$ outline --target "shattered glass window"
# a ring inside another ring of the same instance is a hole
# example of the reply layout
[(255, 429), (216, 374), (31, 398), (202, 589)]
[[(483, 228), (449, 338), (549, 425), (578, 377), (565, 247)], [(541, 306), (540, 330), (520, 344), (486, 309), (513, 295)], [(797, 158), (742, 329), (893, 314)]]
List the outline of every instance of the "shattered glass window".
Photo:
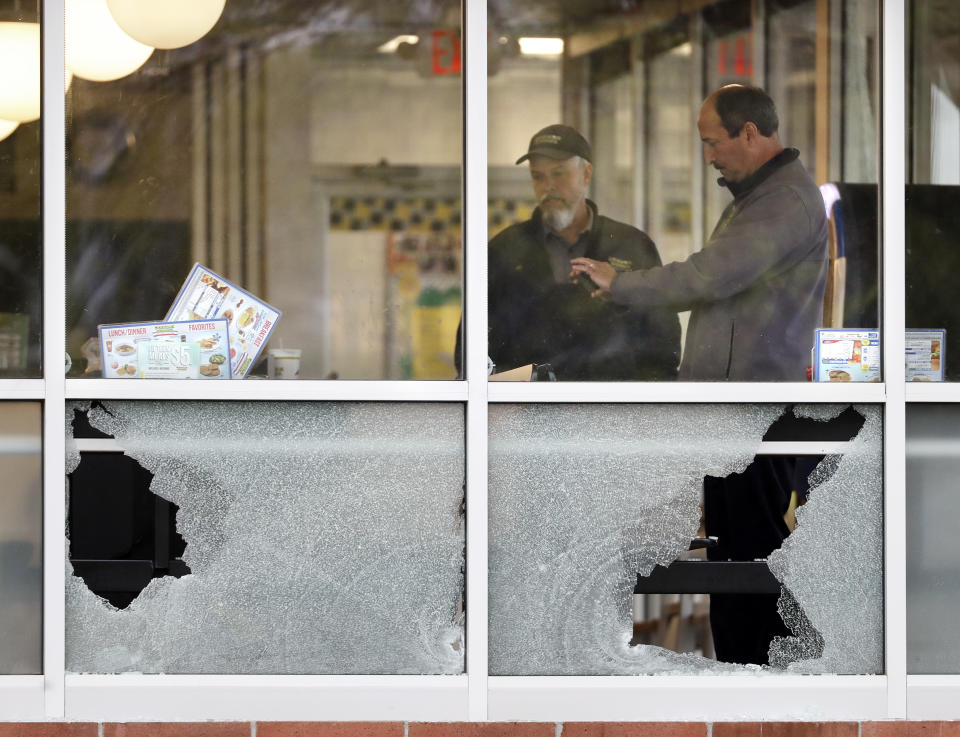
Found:
[(0, 476), (3, 480), (0, 490), (0, 674), (40, 674), (42, 669), (42, 497), (41, 404), (28, 402), (2, 402), (0, 406)]
[[(158, 402), (80, 403), (67, 413), (67, 469), (72, 478), (71, 550), (83, 552), (85, 570), (67, 560), (67, 669), (72, 672), (217, 673), (443, 674), (463, 672), (464, 462), (464, 410), (459, 404)], [(114, 448), (117, 458), (142, 470), (99, 471), (102, 493), (112, 499), (130, 493), (125, 516), (134, 523), (156, 506), (166, 510), (140, 533), (116, 529), (110, 540), (78, 537), (84, 506), (97, 503), (88, 476), (82, 485), (75, 478), (89, 458)], [(170, 534), (162, 547), (163, 570), (156, 568), (157, 539), (174, 528), (180, 543)], [(115, 596), (120, 577), (142, 576), (122, 597)], [(92, 432), (81, 432), (75, 409), (86, 413)], [(95, 555), (113, 554), (97, 568)], [(74, 440), (74, 434), (112, 439)]]
[(960, 564), (958, 560), (957, 521), (960, 510), (960, 405), (913, 404), (907, 406), (906, 470), (907, 474), (907, 638), (908, 672), (918, 674), (947, 674), (960, 672), (960, 639), (956, 627), (956, 615), (960, 601)]
[[(877, 406), (688, 405), (494, 405), (490, 406), (489, 524), (490, 546), (490, 673), (498, 675), (583, 675), (695, 673), (879, 673), (883, 671), (882, 490), (882, 411)], [(846, 441), (830, 448), (836, 454), (784, 456), (776, 430), (785, 422), (808, 428), (811, 439)], [(724, 640), (736, 657), (726, 661), (715, 659), (711, 640)], [(760, 660), (738, 654), (759, 647), (749, 640), (766, 631)], [(763, 592), (769, 594), (764, 605), (746, 600)], [(724, 605), (709, 613), (710, 603), (732, 596)], [(775, 617), (773, 624), (740, 625)], [(767, 545), (761, 561), (754, 551)]]

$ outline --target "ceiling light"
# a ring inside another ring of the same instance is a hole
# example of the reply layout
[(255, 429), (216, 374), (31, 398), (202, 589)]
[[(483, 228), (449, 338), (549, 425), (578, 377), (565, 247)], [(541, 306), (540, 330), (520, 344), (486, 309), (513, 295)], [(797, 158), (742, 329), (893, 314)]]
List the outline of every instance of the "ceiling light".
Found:
[(562, 38), (535, 37), (520, 37), (519, 43), (521, 54), (526, 55), (534, 55), (551, 56), (562, 55), (564, 48), (564, 42)]
[(384, 43), (377, 48), (378, 52), (383, 53), (395, 53), (400, 45), (401, 43), (416, 44), (419, 42), (419, 37), (415, 35), (403, 34), (404, 35), (399, 35)]
[(6, 139), (18, 127), (19, 123), (15, 121), (0, 120), (0, 141)]
[(108, 81), (118, 79), (133, 72), (141, 66), (153, 52), (153, 48), (134, 40), (119, 27), (110, 13), (105, 0), (65, 0), (65, 55), (67, 68), (79, 77), (94, 81)]
[(226, 0), (106, 0), (109, 10), (117, 24), (130, 36), (143, 44), (162, 49), (180, 48), (195, 42), (211, 30), (222, 14)]
[(11, 121), (28, 122), (40, 117), (40, 27), (38, 23), (15, 22), (2, 22), (0, 26), (0, 118)]

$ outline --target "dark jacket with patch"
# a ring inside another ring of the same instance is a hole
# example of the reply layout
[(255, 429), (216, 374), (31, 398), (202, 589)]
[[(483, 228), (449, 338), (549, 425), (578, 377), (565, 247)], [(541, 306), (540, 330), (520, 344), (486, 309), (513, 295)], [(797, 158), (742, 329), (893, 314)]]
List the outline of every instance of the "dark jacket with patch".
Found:
[(736, 196), (723, 213), (707, 245), (685, 261), (650, 270), (618, 274), (611, 286), (612, 297), (619, 303), (640, 307), (671, 307), (679, 311), (691, 309), (680, 378), (690, 380), (805, 381), (816, 328), (821, 326), (827, 270), (827, 227), (823, 197), (792, 149), (786, 149), (740, 185), (730, 185)]
[[(539, 208), (530, 220), (511, 226), (496, 236), (489, 244), (489, 354), (499, 372), (532, 363), (550, 364), (559, 380), (662, 380), (675, 378), (679, 357), (680, 326), (675, 310), (624, 307), (609, 300), (591, 298), (588, 288), (575, 283), (556, 284), (543, 243), (545, 236)], [(598, 215), (594, 203), (588, 202), (594, 216), (584, 255), (592, 259), (612, 262), (617, 269), (646, 269), (661, 265), (659, 256), (652, 240), (638, 229)]]

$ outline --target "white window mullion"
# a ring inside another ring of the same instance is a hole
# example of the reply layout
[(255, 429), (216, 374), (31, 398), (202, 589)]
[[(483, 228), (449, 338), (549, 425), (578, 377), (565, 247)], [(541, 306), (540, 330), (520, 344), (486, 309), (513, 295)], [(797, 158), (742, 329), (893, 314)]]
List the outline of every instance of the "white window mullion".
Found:
[(42, 379), (11, 379), (0, 381), (0, 400), (15, 400), (19, 401), (42, 400), (44, 396), (44, 383)]
[(67, 718), (78, 721), (365, 721), (370, 720), (461, 721), (466, 710), (466, 680), (465, 676), (369, 675), (153, 675), (128, 673), (117, 675), (69, 674), (66, 678)]
[(466, 351), (464, 363), (468, 380), (468, 400), (466, 409), (467, 567), (467, 636), (468, 708), (470, 720), (481, 721), (487, 718), (488, 625), (487, 574), (488, 507), (487, 502), (488, 435), (487, 420), (487, 109), (487, 10), (485, 0), (463, 0), (464, 146), (464, 189), (463, 193), (465, 268), (465, 316), (463, 332)]
[(754, 383), (728, 382), (642, 382), (624, 383), (602, 382), (579, 383), (569, 382), (495, 382), (489, 385), (489, 398), (491, 402), (558, 402), (669, 403), (673, 402), (730, 403), (817, 403), (839, 404), (860, 403), (882, 403), (885, 398), (885, 385), (878, 383), (792, 383), (776, 382)]
[(870, 721), (882, 719), (886, 709), (885, 677), (881, 676), (804, 675), (740, 675), (583, 676), (538, 676), (516, 677), (495, 676), (490, 678), (490, 721), (546, 721), (569, 722), (615, 721), (741, 721), (745, 720)]
[(911, 675), (907, 677), (909, 694), (909, 711), (906, 717), (911, 720), (956, 720), (958, 712), (957, 705), (960, 694), (960, 675), (942, 674), (930, 674), (928, 675)]
[(882, 264), (884, 371), (887, 391), (884, 429), (885, 603), (886, 668), (888, 691), (888, 718), (906, 718), (906, 513), (904, 343), (905, 317), (905, 201), (905, 122), (904, 69), (905, 57), (904, 0), (884, 0), (882, 19), (882, 60), (881, 69), (882, 91)]
[(917, 402), (924, 403), (930, 402), (941, 403), (960, 403), (960, 382), (915, 382), (906, 384), (905, 388), (906, 402), (911, 403)]
[(64, 435), (65, 383), (64, 373), (65, 333), (65, 159), (64, 0), (44, 0), (42, 14), (42, 78), (43, 292), (44, 454), (43, 477), (44, 500), (43, 545), (43, 641), (44, 705), (46, 716), (51, 718), (62, 717), (64, 712), (65, 616), (64, 573), (65, 538), (65, 439)]
[(0, 679), (0, 714), (5, 721), (39, 721), (44, 719), (44, 676), (30, 675), (2, 675)]
[(464, 382), (450, 381), (338, 381), (316, 380), (281, 381), (228, 381), (145, 379), (67, 379), (66, 384), (66, 399), (155, 400), (212, 401), (217, 400), (240, 401), (383, 401), (464, 402), (467, 397), (467, 388)]

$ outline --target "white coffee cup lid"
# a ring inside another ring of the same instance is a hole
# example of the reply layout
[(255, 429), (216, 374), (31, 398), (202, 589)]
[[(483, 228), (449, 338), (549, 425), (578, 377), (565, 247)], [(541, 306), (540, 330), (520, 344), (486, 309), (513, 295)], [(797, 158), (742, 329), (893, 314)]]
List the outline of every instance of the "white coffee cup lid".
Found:
[(302, 349), (288, 348), (277, 348), (268, 350), (268, 355), (277, 358), (300, 358), (302, 354)]

